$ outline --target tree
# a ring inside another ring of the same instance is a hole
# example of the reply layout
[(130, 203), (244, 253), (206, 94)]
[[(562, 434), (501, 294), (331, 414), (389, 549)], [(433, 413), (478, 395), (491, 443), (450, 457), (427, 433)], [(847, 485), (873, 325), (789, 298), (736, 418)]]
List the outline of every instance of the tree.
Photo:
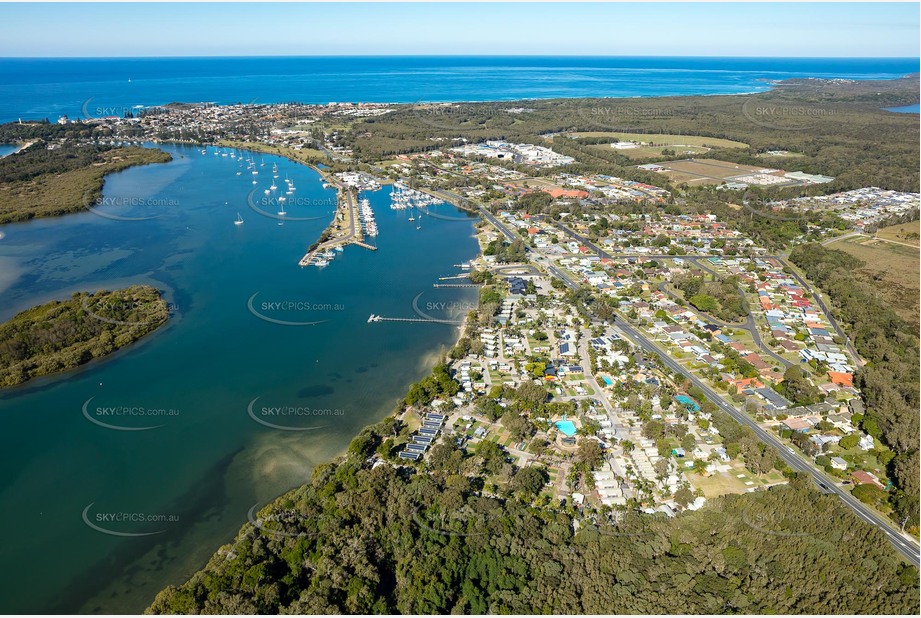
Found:
[(515, 394), (516, 398), (526, 404), (533, 406), (537, 406), (543, 403), (547, 398), (547, 392), (543, 386), (530, 382), (525, 382), (516, 389)]
[(512, 484), (514, 488), (528, 498), (532, 498), (539, 493), (549, 480), (549, 476), (543, 468), (536, 466), (531, 466), (518, 471), (514, 476)]
[(796, 365), (792, 365), (784, 371), (784, 379), (779, 388), (782, 394), (796, 405), (810, 405), (820, 401), (820, 391), (811, 383), (803, 370)]
[(843, 449), (850, 449), (856, 447), (860, 439), (859, 435), (857, 433), (853, 433), (846, 436), (842, 437), (838, 444)]
[(874, 485), (870, 484), (859, 484), (854, 487), (851, 494), (863, 503), (873, 506), (884, 504), (887, 500), (887, 495), (885, 491)]
[(585, 464), (590, 468), (594, 468), (601, 464), (603, 456), (601, 447), (597, 440), (585, 438), (579, 441), (578, 450), (576, 456), (577, 461)]
[(683, 508), (684, 508), (694, 501), (694, 494), (687, 486), (682, 486), (674, 493), (674, 499), (677, 504)]

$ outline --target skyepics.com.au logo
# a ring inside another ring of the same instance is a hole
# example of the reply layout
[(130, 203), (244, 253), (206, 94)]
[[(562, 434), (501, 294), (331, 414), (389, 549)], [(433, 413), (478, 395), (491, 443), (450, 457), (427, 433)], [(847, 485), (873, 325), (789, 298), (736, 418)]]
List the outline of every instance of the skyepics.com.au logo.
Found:
[(179, 206), (179, 200), (164, 198), (145, 198), (133, 196), (106, 196), (93, 198), (92, 192), (86, 192), (83, 197), (83, 206), (90, 212), (100, 217), (116, 221), (125, 221), (130, 222), (147, 221), (161, 217), (164, 213)]
[[(339, 303), (319, 302), (313, 302), (308, 300), (285, 298), (268, 298), (256, 301), (260, 292), (255, 292), (247, 301), (247, 309), (255, 317), (267, 322), (284, 326), (308, 326), (321, 324), (330, 321), (332, 314), (346, 310), (345, 306)], [(320, 317), (323, 319), (316, 319), (304, 320), (303, 317)]]
[(412, 307), (415, 314), (423, 320), (437, 323), (458, 325), (463, 324), (468, 312), (477, 310), (478, 306), (476, 302), (457, 300), (442, 301), (434, 300), (421, 301), (421, 298), (425, 292), (421, 292), (412, 299)]
[(130, 404), (108, 405), (91, 405), (96, 396), (85, 401), (82, 406), (82, 412), (84, 417), (93, 424), (107, 429), (121, 431), (143, 431), (161, 428), (165, 424), (147, 425), (134, 425), (131, 423), (148, 422), (153, 419), (160, 420), (179, 416), (180, 412), (179, 408), (158, 406), (151, 406)]
[[(81, 307), (89, 315), (97, 320), (111, 324), (134, 326), (152, 325), (160, 321), (159, 310), (153, 303), (143, 302), (131, 299), (118, 299), (107, 297), (100, 299), (95, 296), (87, 295), (81, 301)], [(167, 312), (172, 313), (178, 312), (178, 305), (171, 303), (167, 303)], [(129, 315), (130, 319), (118, 319), (111, 316), (118, 316), (122, 318)]]
[(104, 118), (122, 118), (135, 116), (145, 107), (141, 105), (130, 106), (124, 105), (109, 104), (95, 100), (95, 97), (90, 97), (84, 101), (81, 107), (82, 115), (85, 120), (96, 120)]
[(757, 98), (748, 98), (741, 106), (742, 115), (751, 122), (762, 127), (775, 130), (792, 131), (807, 129), (814, 124), (816, 119), (835, 118), (841, 114), (841, 110), (835, 108), (812, 105), (802, 105), (780, 104)]
[(593, 127), (619, 131), (627, 130), (650, 120), (666, 120), (675, 116), (675, 112), (672, 108), (628, 103), (613, 103), (597, 101), (578, 106), (577, 113), (580, 119), (588, 123), (587, 129)]
[(413, 512), (412, 521), (422, 530), (443, 536), (456, 536), (461, 537), (484, 536), (494, 533), (489, 528), (489, 522), (487, 516), (481, 513), (477, 513), (470, 505), (466, 504), (459, 509), (444, 511), (436, 509), (428, 509), (418, 508)]
[[(481, 103), (467, 102), (437, 102), (424, 99), (415, 102), (411, 107), (413, 114), (421, 123), (433, 128), (446, 131), (454, 131), (461, 130), (470, 131), (484, 128), (484, 123), (503, 114), (509, 113), (507, 106), (488, 102)], [(444, 139), (454, 138), (459, 136), (451, 136)]]
[(755, 531), (766, 535), (784, 537), (797, 537), (810, 538), (816, 536), (812, 533), (805, 530), (809, 527), (813, 526), (824, 520), (801, 512), (791, 512), (785, 509), (773, 511), (760, 504), (751, 504), (742, 511), (741, 518), (743, 523)]
[(169, 525), (175, 525), (181, 520), (178, 514), (154, 514), (132, 511), (98, 511), (93, 509), (95, 502), (86, 506), (82, 512), (82, 521), (91, 529), (106, 535), (120, 537), (141, 537), (157, 535), (166, 532)]
[(784, 200), (776, 201), (769, 200), (758, 197), (751, 197), (743, 196), (738, 205), (752, 217), (774, 220), (779, 223), (790, 222), (802, 223), (807, 219), (806, 205)]
[(279, 539), (290, 538), (315, 537), (320, 533), (301, 530), (297, 529), (308, 521), (296, 511), (275, 511), (264, 516), (258, 516), (258, 502), (247, 511), (247, 519), (252, 526), (265, 536)]
[(273, 429), (287, 431), (311, 431), (321, 429), (327, 426), (327, 422), (317, 422), (322, 419), (326, 420), (340, 418), (345, 415), (345, 410), (341, 408), (329, 408), (282, 404), (268, 405), (256, 405), (261, 397), (256, 397), (247, 404), (247, 413), (250, 418), (261, 425)]
[[(466, 223), (470, 223), (477, 220), (479, 217), (477, 213), (479, 209), (478, 205), (471, 200), (465, 197), (453, 194), (450, 194), (443, 197), (439, 196), (443, 201), (439, 203), (431, 204), (423, 204), (418, 207), (419, 211), (425, 215), (432, 218), (446, 221)], [(461, 214), (446, 214), (443, 210), (453, 208), (461, 211)]]
[[(247, 204), (250, 209), (262, 216), (280, 221), (311, 221), (329, 218), (328, 209), (336, 207), (336, 200), (332, 198), (310, 198), (297, 196), (275, 195), (270, 190), (270, 194), (260, 193), (258, 189), (254, 189), (247, 195)], [(315, 212), (323, 211), (323, 215), (303, 216), (310, 208)]]

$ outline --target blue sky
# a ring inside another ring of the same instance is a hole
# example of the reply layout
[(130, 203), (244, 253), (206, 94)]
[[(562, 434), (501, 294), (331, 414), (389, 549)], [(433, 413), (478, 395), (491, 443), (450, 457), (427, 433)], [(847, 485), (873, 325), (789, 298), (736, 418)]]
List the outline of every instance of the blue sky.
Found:
[(226, 4), (6, 4), (0, 3), (0, 56), (54, 56), (341, 55), (442, 54), (449, 55), (636, 55), (855, 57), (917, 57), (919, 52), (919, 3), (780, 3), (764, 4), (726, 3), (572, 4), (566, 3), (448, 4), (444, 3)]

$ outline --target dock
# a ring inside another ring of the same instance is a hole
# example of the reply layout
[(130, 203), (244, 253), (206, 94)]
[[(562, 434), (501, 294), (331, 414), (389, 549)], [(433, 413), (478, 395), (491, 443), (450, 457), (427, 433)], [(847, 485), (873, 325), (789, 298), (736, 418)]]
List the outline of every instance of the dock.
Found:
[(324, 233), (329, 233), (330, 238), (306, 253), (299, 261), (299, 265), (303, 267), (314, 264), (319, 254), (334, 248), (350, 244), (354, 244), (376, 252), (376, 247), (364, 241), (364, 234), (360, 220), (357, 204), (358, 196), (342, 186), (338, 186), (339, 196), (337, 200), (337, 210), (333, 221)]
[(368, 323), (383, 322), (393, 322), (422, 323), (444, 323), (439, 321), (420, 318), (391, 318), (372, 314), (368, 319)]
[(433, 288), (474, 288), (479, 287), (478, 284), (469, 283), (463, 284), (442, 284), (437, 283), (433, 284)]

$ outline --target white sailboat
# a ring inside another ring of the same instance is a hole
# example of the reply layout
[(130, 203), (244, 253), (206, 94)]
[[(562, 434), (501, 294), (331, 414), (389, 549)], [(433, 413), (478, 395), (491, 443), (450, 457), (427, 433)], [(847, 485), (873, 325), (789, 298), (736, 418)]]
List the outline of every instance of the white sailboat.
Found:
[(238, 211), (237, 215), (237, 219), (234, 222), (235, 225), (241, 225), (245, 222), (244, 221), (242, 217)]

